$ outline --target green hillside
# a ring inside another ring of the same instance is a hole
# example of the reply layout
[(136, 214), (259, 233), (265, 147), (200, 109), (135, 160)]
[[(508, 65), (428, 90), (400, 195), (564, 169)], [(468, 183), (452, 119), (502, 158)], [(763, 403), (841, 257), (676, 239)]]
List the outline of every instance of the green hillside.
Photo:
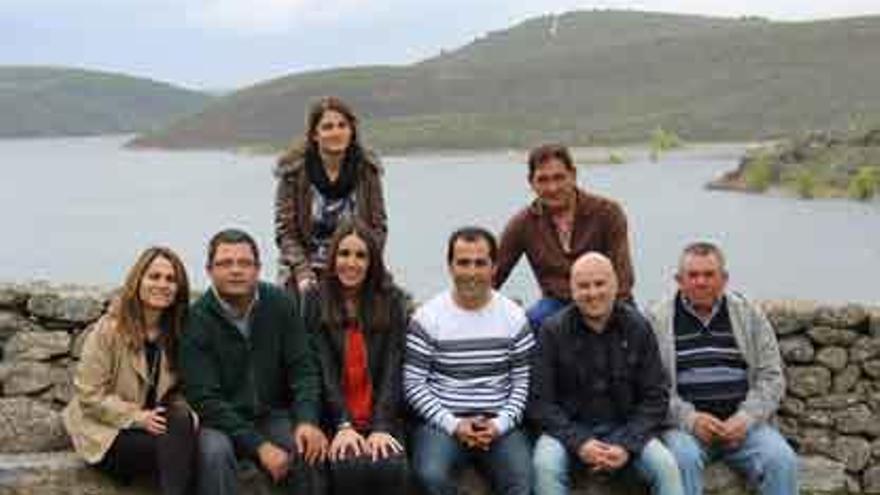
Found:
[(149, 80), (108, 73), (65, 68), (0, 66), (0, 138), (23, 137), (87, 135), (146, 131), (168, 123), (173, 118), (202, 109), (211, 98), (204, 94)]
[(350, 101), (364, 118), (367, 141), (381, 149), (519, 147), (550, 139), (580, 145), (646, 140), (658, 125), (688, 140), (747, 140), (772, 138), (792, 132), (845, 127), (853, 114), (880, 115), (880, 17), (789, 23), (773, 22), (756, 18), (730, 19), (615, 11), (594, 11), (536, 18), (506, 30), (492, 32), (460, 48), (409, 66), (354, 68), (290, 75), (241, 90), (162, 130), (139, 137), (133, 145), (178, 148), (206, 147), (281, 146), (301, 131), (305, 105), (318, 95), (333, 94)]

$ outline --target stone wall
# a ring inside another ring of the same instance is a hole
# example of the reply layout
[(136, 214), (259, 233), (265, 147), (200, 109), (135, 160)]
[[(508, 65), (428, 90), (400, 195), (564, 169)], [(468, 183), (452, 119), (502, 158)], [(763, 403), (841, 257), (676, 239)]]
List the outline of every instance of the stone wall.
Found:
[[(763, 301), (763, 306), (779, 337), (780, 350), (786, 363), (787, 393), (779, 414), (779, 426), (805, 460), (802, 466), (804, 491), (823, 492), (844, 490), (852, 492), (880, 493), (880, 309), (853, 305), (830, 305), (799, 301)], [(86, 330), (103, 312), (112, 291), (106, 288), (31, 283), (27, 284), (0, 284), (0, 461), (0, 493), (17, 493), (3, 489), (12, 482), (3, 465), (24, 466), (26, 459), (47, 459), (30, 453), (67, 450), (69, 446), (58, 413), (71, 396), (71, 377)], [(714, 493), (732, 493), (722, 485)], [(67, 460), (57, 465), (70, 466), (69, 454), (63, 454)], [(725, 477), (719, 472), (708, 485)], [(38, 469), (29, 464), (23, 470)]]

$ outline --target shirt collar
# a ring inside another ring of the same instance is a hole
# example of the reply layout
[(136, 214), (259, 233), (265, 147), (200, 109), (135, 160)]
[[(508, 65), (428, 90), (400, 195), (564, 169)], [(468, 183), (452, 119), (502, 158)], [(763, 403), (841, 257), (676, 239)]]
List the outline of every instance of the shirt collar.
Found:
[(211, 289), (225, 317), (232, 321), (249, 320), (252, 313), (259, 299), (259, 291), (257, 287), (255, 287), (252, 301), (246, 310), (243, 315), (239, 316), (238, 313), (233, 306), (223, 299), (214, 286), (212, 284)]
[(696, 311), (691, 302), (683, 293), (679, 293), (679, 297), (683, 308), (690, 314), (695, 317), (705, 325), (708, 326), (720, 311), (726, 299), (726, 295), (722, 294), (713, 304), (709, 317), (705, 319)]

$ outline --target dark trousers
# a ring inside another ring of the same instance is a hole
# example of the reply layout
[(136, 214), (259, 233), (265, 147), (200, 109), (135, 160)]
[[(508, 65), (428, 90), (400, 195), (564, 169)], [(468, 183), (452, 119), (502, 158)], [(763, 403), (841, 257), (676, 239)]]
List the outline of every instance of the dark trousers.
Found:
[(121, 430), (114, 442), (103, 458), (96, 466), (122, 482), (129, 483), (136, 477), (151, 477), (157, 479), (162, 495), (182, 495), (191, 493), (191, 487), (197, 438), (193, 422), (188, 410), (180, 407), (171, 407), (166, 411), (167, 429), (166, 434), (154, 436), (142, 430), (128, 429)]
[[(208, 427), (202, 427), (199, 433), (198, 480), (197, 494), (202, 495), (235, 495), (238, 491), (238, 480), (239, 456), (229, 436), (219, 430)], [(294, 444), (292, 424), (286, 411), (276, 411), (256, 423), (256, 427), (271, 443), (291, 453), (290, 474), (276, 487), (286, 493), (302, 495), (324, 495), (326, 482), (322, 466), (311, 466), (306, 463), (302, 456), (298, 455)], [(253, 463), (259, 467), (258, 459), (242, 459), (243, 461)]]
[(368, 456), (360, 456), (338, 461), (329, 461), (329, 468), (331, 491), (333, 495), (376, 494), (391, 495), (405, 495), (408, 491), (407, 481), (408, 477), (407, 461), (404, 452), (387, 458), (374, 461)]

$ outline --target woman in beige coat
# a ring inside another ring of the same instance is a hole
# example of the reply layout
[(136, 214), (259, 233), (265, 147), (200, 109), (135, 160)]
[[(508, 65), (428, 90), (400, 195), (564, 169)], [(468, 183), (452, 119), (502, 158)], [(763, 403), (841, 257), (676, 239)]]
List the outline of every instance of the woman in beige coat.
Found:
[(108, 312), (95, 325), (86, 338), (74, 380), (74, 397), (63, 413), (64, 423), (75, 449), (85, 460), (124, 482), (130, 482), (133, 477), (146, 475), (157, 478), (163, 494), (184, 494), (190, 491), (196, 440), (196, 419), (178, 393), (175, 360), (177, 344), (183, 325), (188, 302), (189, 288), (185, 269), (177, 255), (167, 248), (153, 247), (143, 252), (128, 273), (124, 286)]

